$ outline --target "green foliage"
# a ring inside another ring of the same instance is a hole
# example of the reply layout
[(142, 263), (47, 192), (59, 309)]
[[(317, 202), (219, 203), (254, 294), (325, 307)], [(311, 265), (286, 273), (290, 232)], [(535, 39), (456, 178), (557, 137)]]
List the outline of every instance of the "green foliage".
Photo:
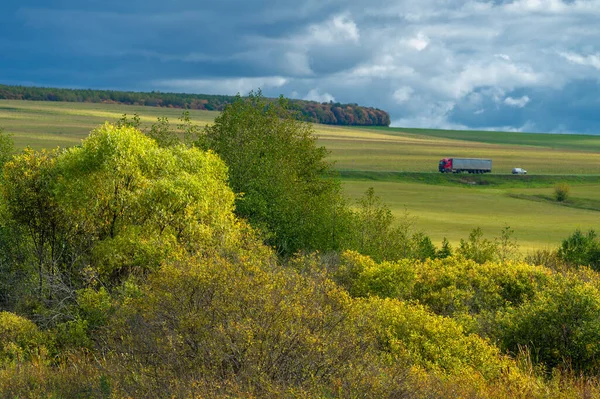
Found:
[(183, 133), (184, 142), (188, 145), (193, 145), (194, 142), (197, 141), (202, 133), (201, 127), (194, 123), (191, 118), (190, 112), (187, 110), (181, 113), (181, 115), (179, 118), (179, 123), (177, 126), (178, 130)]
[(101, 287), (98, 291), (88, 288), (82, 289), (77, 291), (77, 303), (79, 310), (80, 317), (88, 322), (91, 329), (92, 329), (105, 325), (110, 315), (112, 306), (110, 295), (104, 287)]
[(177, 145), (181, 142), (175, 132), (172, 131), (167, 117), (159, 117), (157, 122), (153, 123), (150, 129), (146, 134), (151, 138), (155, 140), (160, 147), (169, 147)]
[(24, 237), (20, 241), (33, 255), (31, 267), (31, 273), (37, 273), (38, 296), (42, 296), (45, 289), (44, 282), (44, 275), (56, 275), (56, 266), (64, 252), (60, 250), (61, 243), (65, 238), (65, 226), (69, 224), (68, 219), (58, 204), (53, 192), (53, 183), (56, 177), (55, 166), (59, 150), (35, 152), (27, 147), (23, 152), (4, 165), (3, 172), (4, 177), (2, 187), (3, 202), (6, 206), (5, 215), (9, 221), (7, 226), (11, 229), (11, 233), (23, 233)]
[[(54, 359), (50, 362), (46, 356), (37, 356), (30, 361), (21, 362), (13, 367), (0, 368), (0, 395), (4, 398), (83, 398), (108, 399), (115, 396), (110, 379), (100, 372), (97, 361), (81, 353), (66, 355), (65, 360)], [(123, 392), (118, 397), (127, 397), (127, 393)]]
[(0, 314), (0, 368), (8, 363), (30, 359), (37, 353), (44, 348), (42, 346), (43, 337), (35, 324), (27, 319), (12, 313), (2, 311)]
[(378, 326), (379, 338), (384, 348), (398, 359), (409, 359), (412, 363), (430, 370), (442, 370), (449, 375), (459, 375), (463, 373), (480, 373), (486, 378), (491, 379), (499, 377), (506, 364), (496, 347), (478, 336), (473, 334), (465, 334), (461, 326), (451, 319), (433, 315), (425, 307), (417, 305), (409, 305), (399, 301), (384, 299), (370, 299), (365, 304), (365, 312), (369, 312), (369, 316), (374, 317)]
[(348, 290), (351, 295), (361, 297), (366, 297), (372, 295), (378, 296), (384, 298), (396, 298), (400, 299), (409, 297), (411, 293), (415, 278), (414, 270), (411, 264), (408, 260), (399, 261), (395, 262), (385, 261), (379, 264), (369, 257), (353, 251), (347, 251), (342, 254), (338, 268), (334, 274), (334, 279)]
[(509, 227), (511, 226), (505, 226), (501, 231), (500, 237), (496, 238), (497, 257), (500, 262), (505, 262), (511, 260), (518, 260), (520, 256), (519, 253), (519, 245), (514, 237), (514, 230)]
[(563, 266), (564, 264), (558, 255), (558, 250), (541, 249), (533, 252), (527, 255), (524, 260), (527, 263), (533, 265), (539, 265), (544, 266), (552, 270), (560, 270), (564, 268)]
[(457, 248), (457, 254), (481, 264), (494, 260), (497, 256), (498, 248), (497, 243), (488, 239), (483, 237), (483, 231), (477, 226), (469, 235), (468, 240), (461, 239), (459, 248)]
[[(423, 233), (419, 232), (414, 234), (411, 238), (412, 258), (424, 261), (424, 260), (429, 259), (434, 259), (438, 256), (438, 252), (429, 237)], [(447, 249), (442, 248), (440, 252), (441, 256), (445, 256)]]
[(5, 133), (4, 129), (0, 127), (0, 168), (8, 161), (11, 159), (14, 153), (14, 143), (12, 137), (12, 135)]
[(573, 274), (556, 275), (543, 290), (537, 291), (531, 300), (516, 308), (507, 309), (500, 319), (497, 334), (504, 348), (517, 352), (521, 346), (528, 346), (534, 361), (543, 363), (548, 369), (560, 366), (565, 369), (594, 374), (598, 371), (600, 355), (600, 320), (597, 316), (600, 312), (600, 293), (597, 284), (582, 281)]
[[(392, 232), (392, 225), (394, 218), (390, 210), (386, 205), (382, 203), (380, 198), (375, 195), (374, 189), (371, 186), (366, 192), (364, 196), (358, 200), (359, 209), (357, 213), (358, 241), (357, 248), (359, 252), (373, 257), (379, 260), (392, 258), (396, 256), (393, 240), (401, 240), (404, 246), (408, 247), (407, 237), (398, 231)], [(406, 248), (405, 254), (408, 252)]]
[(453, 255), (453, 251), (452, 247), (450, 243), (446, 237), (444, 237), (441, 247), (437, 250), (436, 251), (436, 258), (443, 259), (449, 257)]
[(71, 311), (72, 319), (58, 323), (53, 330), (56, 344), (60, 351), (73, 350), (79, 350), (82, 348), (93, 349), (95, 340), (98, 338), (99, 329), (105, 328), (112, 313), (113, 307), (111, 296), (105, 288), (102, 287), (98, 290), (87, 288), (77, 290), (75, 294), (76, 298)]
[(323, 250), (339, 248), (345, 240), (349, 227), (348, 211), (342, 198), (339, 183), (331, 178), (332, 172), (331, 166), (325, 159), (327, 152), (324, 147), (317, 147), (312, 126), (294, 119), (283, 98), (278, 102), (266, 102), (259, 91), (246, 99), (239, 97), (216, 119), (214, 125), (208, 126), (198, 145), (216, 152), (225, 162), (229, 169), (229, 181), (233, 190), (240, 194), (236, 199), (236, 213), (267, 234), (267, 242), (277, 248), (281, 254), (290, 255), (299, 250)]
[(134, 113), (134, 114), (131, 118), (126, 115), (128, 114), (123, 114), (119, 120), (115, 123), (115, 126), (119, 128), (124, 127), (131, 127), (139, 129), (141, 128), (141, 120), (140, 116), (136, 113)]
[(435, 258), (437, 254), (435, 247), (428, 236), (420, 232), (413, 232), (414, 219), (405, 211), (404, 215), (398, 219), (394, 218), (390, 209), (375, 193), (371, 186), (357, 202), (358, 208), (355, 214), (355, 223), (354, 242), (349, 246), (363, 254), (370, 256), (377, 261), (386, 260), (395, 260), (407, 258), (424, 260), (430, 258)]
[(342, 254), (339, 266), (333, 273), (334, 280), (342, 285), (354, 296), (367, 296), (372, 295), (384, 298), (394, 298), (419, 301), (438, 315), (457, 317), (493, 313), (511, 306), (519, 306), (533, 297), (535, 293), (543, 287), (548, 279), (549, 271), (521, 263), (494, 263), (490, 262), (480, 265), (473, 261), (458, 257), (422, 261), (406, 260), (395, 262), (384, 261), (378, 264), (369, 257), (348, 251)]
[(554, 196), (557, 202), (563, 202), (565, 201), (569, 198), (570, 192), (570, 187), (568, 184), (564, 183), (560, 183), (555, 186), (554, 191)]
[[(20, 234), (6, 253), (21, 251), (16, 244), (23, 245), (35, 256), (26, 257), (11, 265), (2, 279), (23, 274), (27, 277), (18, 282), (18, 287), (28, 287), (34, 275), (38, 286), (29, 311), (53, 323), (73, 321), (75, 290), (100, 282), (110, 288), (116, 287), (131, 274), (142, 276), (157, 268), (164, 259), (178, 257), (184, 252), (209, 254), (229, 251), (229, 247), (242, 245), (248, 235), (243, 223), (236, 221), (233, 212), (234, 195), (226, 184), (226, 168), (216, 155), (181, 146), (162, 148), (135, 128), (125, 125), (118, 127), (107, 124), (96, 129), (80, 146), (63, 151), (37, 152), (28, 149), (5, 165), (3, 191), (8, 233)], [(22, 305), (27, 297), (21, 297)]]
[(415, 264), (416, 281), (410, 297), (426, 305), (437, 314), (456, 317), (463, 315), (475, 315), (493, 313), (511, 306), (519, 306), (529, 300), (548, 281), (549, 271), (539, 267), (535, 267), (522, 263), (494, 263), (490, 262), (480, 265), (473, 261), (457, 257), (422, 262)]
[(600, 241), (594, 230), (589, 230), (585, 235), (578, 228), (573, 234), (563, 241), (558, 251), (558, 257), (563, 261), (574, 266), (589, 266), (598, 271), (600, 271)]
[(132, 128), (116, 128), (106, 125), (93, 132), (81, 147), (72, 148), (61, 158), (59, 166), (63, 177), (57, 186), (57, 194), (71, 214), (76, 215), (79, 226), (83, 226), (100, 240), (117, 240), (112, 244), (127, 249), (126, 241), (149, 240), (154, 235), (153, 243), (169, 245), (172, 238), (192, 249), (215, 240), (221, 241), (235, 229), (232, 212), (234, 196), (226, 185), (226, 169), (215, 155), (179, 146), (161, 149), (151, 140)]
[(380, 373), (395, 373), (378, 357), (370, 319), (354, 309), (348, 296), (318, 271), (310, 277), (277, 267), (252, 255), (235, 263), (216, 258), (203, 260), (187, 258), (185, 262), (166, 265), (152, 275), (142, 289), (142, 296), (126, 301), (119, 311), (109, 339), (113, 363), (121, 368), (123, 376), (136, 375), (135, 379), (127, 378), (126, 383), (138, 392), (151, 393), (164, 388), (164, 381), (197, 379), (196, 386), (211, 381), (211, 385), (226, 385), (230, 380), (267, 390), (284, 384), (302, 391), (312, 391), (314, 386), (333, 390), (336, 381), (344, 381), (339, 387), (339, 396), (346, 396), (353, 392), (377, 392), (383, 389)]

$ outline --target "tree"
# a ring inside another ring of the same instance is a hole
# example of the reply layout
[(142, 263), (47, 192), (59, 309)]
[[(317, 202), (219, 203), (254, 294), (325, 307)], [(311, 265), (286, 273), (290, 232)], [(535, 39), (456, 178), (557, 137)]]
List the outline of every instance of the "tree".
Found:
[(3, 128), (0, 128), (0, 168), (9, 160), (10, 160), (13, 155), (14, 151), (14, 143), (11, 135), (5, 133)]
[(146, 134), (151, 138), (155, 140), (160, 147), (168, 147), (177, 145), (181, 142), (175, 132), (171, 130), (169, 122), (167, 117), (158, 117), (157, 122), (153, 123), (150, 129)]
[(452, 246), (451, 245), (449, 241), (445, 236), (442, 241), (442, 244), (440, 249), (436, 251), (436, 258), (443, 259), (452, 256), (453, 252)]
[(559, 258), (571, 265), (576, 266), (589, 266), (596, 270), (600, 270), (600, 241), (595, 231), (590, 229), (585, 235), (578, 228), (574, 233), (562, 242), (561, 246), (558, 250), (558, 254)]
[(459, 248), (457, 250), (457, 254), (461, 255), (478, 263), (482, 264), (489, 261), (492, 261), (496, 258), (498, 250), (497, 243), (489, 240), (483, 237), (483, 231), (478, 227), (469, 234), (468, 240), (461, 239)]
[(358, 200), (359, 209), (356, 215), (357, 220), (358, 240), (357, 250), (361, 253), (372, 257), (377, 260), (390, 259), (390, 251), (393, 252), (391, 239), (392, 239), (391, 228), (394, 218), (390, 210), (375, 193), (373, 187), (369, 187), (363, 197)]
[(357, 201), (358, 209), (354, 216), (354, 240), (352, 244), (352, 248), (378, 261), (387, 260), (396, 260), (409, 258), (422, 260), (436, 257), (436, 250), (429, 237), (421, 232), (414, 232), (414, 218), (406, 210), (400, 218), (395, 218), (388, 206), (382, 202), (372, 187), (366, 191), (364, 196)]
[(570, 186), (565, 183), (561, 183), (555, 186), (555, 193), (554, 191), (556, 201), (560, 202), (564, 202), (565, 201), (569, 198), (570, 192)]
[(227, 168), (216, 155), (181, 145), (163, 148), (135, 128), (125, 125), (118, 127), (107, 124), (93, 131), (81, 145), (64, 151), (36, 152), (29, 149), (5, 164), (1, 208), (5, 218), (0, 226), (0, 238), (18, 234), (18, 239), (0, 242), (0, 259), (14, 260), (19, 252), (33, 254), (12, 265), (8, 270), (2, 265), (0, 279), (0, 299), (6, 302), (15, 302), (3, 292), (6, 284), (21, 275), (22, 266), (29, 276), (18, 284), (29, 284), (35, 274), (37, 286), (35, 296), (43, 306), (56, 310), (55, 306), (66, 306), (76, 298), (76, 291), (88, 284), (89, 274), (110, 290), (132, 275), (142, 277), (159, 267), (165, 259), (187, 253), (209, 256), (228, 251), (230, 246), (240, 245), (245, 233), (244, 224), (236, 220), (233, 213), (234, 194), (226, 184)]
[(510, 228), (511, 227), (507, 225), (502, 229), (500, 237), (496, 237), (496, 244), (498, 256), (500, 262), (504, 262), (510, 260), (517, 260), (519, 257), (519, 246), (515, 238), (513, 237), (514, 233), (514, 229)]
[(232, 212), (234, 196), (226, 184), (226, 168), (215, 155), (181, 145), (163, 148), (133, 127), (117, 127), (107, 124), (93, 131), (80, 147), (71, 148), (58, 161), (60, 176), (55, 191), (65, 211), (94, 243), (93, 255), (101, 273), (111, 280), (119, 280), (133, 270), (142, 270), (152, 265), (159, 265), (164, 255), (179, 246), (192, 252), (214, 248), (231, 236), (235, 223)]
[(19, 226), (25, 233), (35, 259), (35, 267), (37, 271), (38, 295), (42, 297), (44, 278), (45, 274), (54, 275), (60, 259), (64, 254), (61, 240), (65, 231), (64, 225), (68, 220), (62, 213), (53, 194), (53, 184), (55, 180), (55, 167), (58, 151), (49, 151), (35, 152), (27, 147), (23, 153), (5, 164), (3, 180), (3, 201), (6, 207), (7, 216)]
[(290, 255), (301, 249), (312, 250), (324, 250), (340, 248), (348, 230), (348, 210), (342, 197), (339, 182), (334, 178), (331, 164), (326, 161), (327, 152), (324, 147), (317, 147), (312, 125), (297, 120), (282, 97), (276, 102), (266, 102), (260, 91), (249, 94), (248, 98), (237, 97), (215, 121), (213, 125), (206, 127), (205, 134), (196, 142), (198, 146), (215, 151), (228, 165), (230, 185), (237, 194), (235, 212), (265, 233), (266, 242), (276, 248), (283, 255)]

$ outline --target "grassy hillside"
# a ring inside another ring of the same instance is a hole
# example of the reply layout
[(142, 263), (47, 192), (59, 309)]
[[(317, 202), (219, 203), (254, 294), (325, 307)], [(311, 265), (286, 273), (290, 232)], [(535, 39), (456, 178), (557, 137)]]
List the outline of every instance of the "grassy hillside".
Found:
[[(352, 198), (359, 198), (371, 185), (398, 217), (407, 211), (416, 218), (415, 228), (428, 234), (437, 245), (445, 236), (455, 245), (475, 227), (480, 226), (488, 237), (496, 236), (505, 225), (511, 225), (524, 253), (535, 248), (553, 248), (576, 229), (600, 229), (600, 214), (596, 200), (600, 187), (600, 136), (454, 131), (407, 129), (350, 128), (314, 125), (320, 142), (331, 151), (331, 159), (341, 172), (347, 194)], [(116, 121), (123, 114), (139, 114), (144, 125), (149, 126), (158, 117), (166, 116), (175, 125), (182, 111), (178, 109), (103, 104), (9, 101), (0, 99), (0, 127), (13, 134), (17, 148), (29, 146), (35, 149), (75, 145), (95, 127), (107, 120)], [(445, 157), (479, 157), (493, 159), (493, 174), (481, 176), (459, 175), (443, 175), (437, 172), (438, 160)], [(557, 182), (565, 182), (571, 186), (571, 201), (561, 205), (552, 200), (553, 188)], [(206, 125), (216, 118), (217, 112), (191, 110), (191, 117), (197, 124)], [(528, 176), (511, 176), (512, 167), (523, 167), (529, 171)]]

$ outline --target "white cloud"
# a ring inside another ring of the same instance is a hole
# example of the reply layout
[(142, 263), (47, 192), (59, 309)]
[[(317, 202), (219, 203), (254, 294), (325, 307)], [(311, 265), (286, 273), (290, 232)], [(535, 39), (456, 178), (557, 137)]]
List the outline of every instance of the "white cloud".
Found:
[(519, 13), (538, 12), (553, 13), (560, 12), (564, 12), (568, 5), (561, 0), (517, 0), (510, 3), (505, 6), (508, 11)]
[(459, 99), (472, 92), (475, 88), (482, 87), (494, 87), (503, 90), (511, 90), (517, 87), (530, 86), (535, 86), (542, 80), (542, 76), (527, 65), (519, 65), (503, 62), (493, 62), (485, 63), (484, 62), (466, 64), (461, 70), (454, 73), (450, 73), (434, 78), (431, 82), (431, 89), (439, 91), (455, 99)]
[(522, 108), (530, 102), (530, 98), (527, 96), (522, 96), (524, 97), (517, 98), (507, 97), (504, 101), (505, 104), (512, 107)]
[(360, 32), (355, 22), (346, 13), (341, 15), (337, 15), (322, 23), (318, 24), (314, 24), (309, 27), (310, 40), (308, 41), (327, 45), (343, 42), (350, 42), (357, 43), (360, 38)]
[(590, 66), (596, 69), (600, 69), (600, 53), (589, 55), (584, 56), (576, 53), (568, 52), (561, 52), (560, 55), (571, 63), (586, 66)]
[(350, 77), (355, 78), (381, 78), (388, 79), (390, 78), (407, 77), (411, 75), (416, 71), (410, 67), (402, 65), (396, 65), (393, 63), (381, 63), (376, 62), (369, 64), (360, 65), (345, 73)]
[(334, 97), (330, 94), (326, 92), (325, 93), (321, 93), (317, 88), (314, 88), (309, 91), (307, 95), (303, 98), (304, 100), (320, 102), (320, 103), (333, 101), (334, 103), (335, 101), (335, 97)]
[(416, 36), (406, 40), (406, 43), (412, 48), (416, 49), (417, 51), (421, 51), (427, 48), (430, 42), (429, 38), (425, 35), (423, 33), (419, 32)]
[(447, 119), (449, 115), (455, 107), (455, 102), (441, 102), (425, 104), (419, 104), (420, 112), (414, 114), (410, 116), (392, 120), (391, 126), (406, 127), (428, 128), (449, 129), (454, 129), (458, 130), (467, 128), (467, 126), (451, 122)]
[(393, 94), (394, 99), (399, 103), (403, 103), (408, 101), (411, 97), (414, 92), (414, 91), (411, 87), (407, 86), (403, 86), (403, 87), (398, 88)]

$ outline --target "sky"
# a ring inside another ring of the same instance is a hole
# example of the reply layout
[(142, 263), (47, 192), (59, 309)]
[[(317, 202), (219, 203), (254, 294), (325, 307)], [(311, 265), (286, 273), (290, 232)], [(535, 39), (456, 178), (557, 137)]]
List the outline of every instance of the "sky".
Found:
[(245, 94), (260, 87), (265, 95), (329, 102), (356, 103), (389, 111), (393, 126), (429, 128), (600, 134), (600, 0), (359, 0), (167, 0), (3, 0), (0, 6), (0, 83), (13, 85), (216, 94)]

